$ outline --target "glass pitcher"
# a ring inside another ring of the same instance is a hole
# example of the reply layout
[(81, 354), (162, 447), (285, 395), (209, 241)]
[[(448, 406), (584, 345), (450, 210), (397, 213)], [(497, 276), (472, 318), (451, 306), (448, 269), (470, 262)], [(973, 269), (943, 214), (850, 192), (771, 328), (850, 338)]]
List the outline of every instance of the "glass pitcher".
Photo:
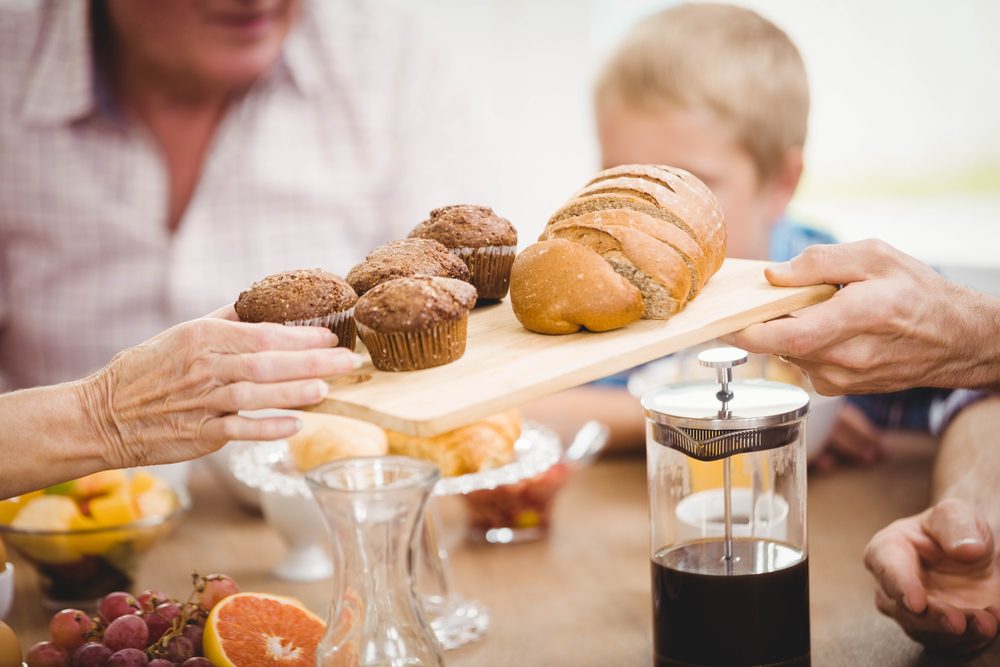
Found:
[(326, 633), (317, 650), (317, 667), (365, 667), (444, 666), (441, 649), (423, 614), (414, 589), (415, 558), (426, 505), (440, 474), (435, 464), (408, 458), (387, 456), (349, 459), (323, 465), (307, 474), (308, 484), (325, 517), (333, 547), (334, 591)]

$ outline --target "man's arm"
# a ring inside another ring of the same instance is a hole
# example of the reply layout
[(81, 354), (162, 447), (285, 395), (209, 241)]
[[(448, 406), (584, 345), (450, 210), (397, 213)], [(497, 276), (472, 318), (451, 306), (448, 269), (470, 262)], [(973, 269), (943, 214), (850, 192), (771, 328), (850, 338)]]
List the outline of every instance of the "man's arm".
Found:
[(925, 264), (876, 239), (849, 244), (812, 246), (789, 262), (768, 267), (765, 275), (774, 286), (798, 286), (827, 283), (845, 286), (828, 301), (804, 309), (789, 317), (751, 326), (726, 338), (727, 342), (750, 351), (783, 355), (802, 368), (811, 378), (816, 389), (824, 394), (890, 392), (917, 386), (960, 388), (1000, 388), (1000, 299), (949, 282)]

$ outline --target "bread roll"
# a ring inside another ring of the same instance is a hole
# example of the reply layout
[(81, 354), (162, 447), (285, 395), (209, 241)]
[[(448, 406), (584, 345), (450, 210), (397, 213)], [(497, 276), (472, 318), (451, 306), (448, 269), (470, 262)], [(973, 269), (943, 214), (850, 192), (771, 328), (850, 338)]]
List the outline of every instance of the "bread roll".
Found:
[(701, 284), (719, 269), (725, 256), (726, 233), (721, 208), (711, 191), (698, 179), (688, 172), (677, 168), (657, 165), (624, 165), (601, 172), (550, 219), (549, 224), (587, 213), (604, 210), (625, 209), (646, 214), (678, 227), (697, 243), (707, 260), (707, 274)]
[(638, 288), (642, 294), (644, 307), (642, 317), (649, 319), (668, 319), (685, 305), (692, 286), (692, 274), (690, 268), (677, 251), (643, 231), (630, 226), (601, 224), (603, 214), (599, 212), (567, 219), (550, 227), (547, 231), (550, 238), (559, 238), (590, 247), (601, 255), (617, 273), (621, 275)]
[(290, 455), (293, 463), (297, 469), (304, 472), (325, 463), (340, 459), (365, 456), (382, 456), (388, 452), (388, 443), (385, 431), (376, 425), (363, 421), (340, 416), (317, 413), (300, 413), (299, 417), (303, 422), (303, 428), (296, 434), (288, 439)]
[(524, 327), (535, 332), (549, 334), (568, 334), (577, 332), (582, 327), (595, 331), (605, 331), (622, 327), (641, 318), (643, 311), (643, 297), (638, 289), (615, 271), (599, 253), (584, 245), (558, 237), (528, 246), (515, 260), (511, 273), (510, 298), (514, 313)]
[(507, 464), (515, 458), (514, 444), (520, 435), (520, 419), (516, 411), (512, 410), (479, 421), (461, 428), (431, 437), (417, 437), (388, 431), (389, 450), (393, 454), (434, 461), (439, 467), (443, 476), (454, 476), (477, 472)]

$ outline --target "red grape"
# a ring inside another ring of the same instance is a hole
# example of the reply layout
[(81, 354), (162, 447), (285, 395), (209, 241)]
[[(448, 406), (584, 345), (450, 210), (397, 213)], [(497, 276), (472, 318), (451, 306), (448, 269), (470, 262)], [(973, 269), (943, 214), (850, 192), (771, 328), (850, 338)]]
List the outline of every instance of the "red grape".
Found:
[(171, 623), (158, 614), (154, 612), (145, 616), (144, 620), (147, 626), (148, 634), (148, 641), (151, 643), (158, 641), (171, 627)]
[(203, 657), (193, 657), (182, 663), (182, 667), (214, 667), (213, 663), (207, 659)]
[(65, 609), (55, 614), (49, 624), (49, 630), (53, 642), (71, 651), (83, 644), (91, 628), (91, 620), (83, 611), (72, 609)]
[(154, 590), (147, 590), (137, 596), (136, 599), (143, 611), (148, 612), (152, 611), (158, 606), (163, 603), (173, 601), (171, 597), (164, 593)]
[(179, 616), (181, 612), (181, 606), (175, 602), (166, 602), (157, 606), (155, 610), (145, 616), (145, 620), (149, 633), (148, 641), (151, 643), (159, 640), (168, 629), (170, 629), (175, 618)]
[(103, 642), (106, 646), (116, 652), (126, 648), (145, 649), (148, 643), (149, 633), (145, 620), (139, 616), (127, 615), (116, 618), (105, 629)]
[(30, 648), (25, 656), (25, 661), (28, 667), (69, 667), (70, 663), (70, 657), (66, 649), (52, 642), (38, 642)]
[(144, 651), (134, 648), (126, 648), (113, 653), (106, 663), (106, 667), (145, 667), (148, 663), (148, 659)]
[(94, 642), (89, 642), (80, 646), (74, 653), (72, 659), (72, 667), (103, 667), (113, 651), (102, 644)]
[(98, 610), (100, 615), (105, 621), (109, 623), (122, 616), (135, 614), (140, 609), (140, 605), (133, 596), (126, 592), (113, 592), (103, 597), (98, 604)]
[(199, 603), (202, 608), (206, 610), (210, 610), (220, 601), (226, 597), (239, 592), (239, 588), (234, 580), (226, 575), (220, 574), (211, 574), (204, 577), (204, 585), (199, 594)]
[(181, 663), (194, 656), (194, 647), (191, 641), (182, 635), (171, 638), (167, 646), (167, 658), (175, 663)]
[(156, 607), (155, 612), (166, 620), (171, 622), (181, 614), (182, 609), (181, 605), (176, 602), (164, 602)]
[(148, 667), (174, 667), (174, 663), (162, 658), (157, 658), (152, 660), (148, 663)]
[(183, 636), (189, 639), (194, 647), (195, 655), (198, 656), (202, 655), (203, 651), (203, 633), (204, 629), (202, 626), (195, 624), (188, 624), (183, 631)]

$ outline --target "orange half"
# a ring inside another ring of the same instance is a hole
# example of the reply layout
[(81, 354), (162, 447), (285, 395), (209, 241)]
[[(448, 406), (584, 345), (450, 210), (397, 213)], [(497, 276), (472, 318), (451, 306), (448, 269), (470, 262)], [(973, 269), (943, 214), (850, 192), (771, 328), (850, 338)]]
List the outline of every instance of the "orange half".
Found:
[(325, 625), (321, 618), (309, 611), (297, 599), (258, 593), (237, 593), (222, 600), (212, 609), (205, 628), (203, 642), (205, 656), (217, 667), (314, 667), (316, 663), (316, 649), (325, 631)]

